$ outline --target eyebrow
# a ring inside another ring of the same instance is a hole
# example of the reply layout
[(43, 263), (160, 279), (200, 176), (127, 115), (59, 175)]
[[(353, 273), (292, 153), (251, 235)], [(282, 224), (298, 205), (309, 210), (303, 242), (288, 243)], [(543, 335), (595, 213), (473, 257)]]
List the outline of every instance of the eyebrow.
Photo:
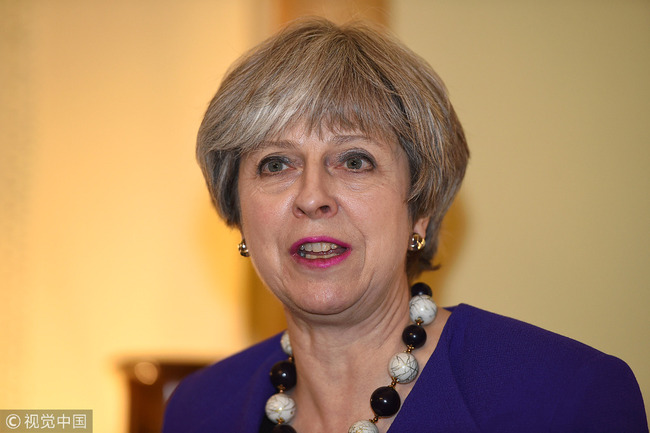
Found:
[(264, 140), (257, 145), (254, 150), (258, 150), (268, 146), (275, 146), (281, 148), (289, 148), (296, 147), (297, 143), (295, 141), (291, 140)]
[[(326, 141), (336, 145), (340, 145), (356, 141), (361, 141), (379, 146), (381, 146), (382, 143), (366, 135), (354, 134), (347, 135), (341, 134), (343, 135), (335, 135)], [(274, 140), (263, 140), (254, 150), (255, 151), (262, 149), (268, 146), (274, 146), (283, 149), (288, 149), (297, 147), (299, 145), (297, 141), (285, 139)]]
[(356, 141), (375, 142), (375, 140), (373, 140), (369, 137), (365, 135), (337, 135), (333, 137), (330, 141), (336, 144), (344, 144), (352, 141)]

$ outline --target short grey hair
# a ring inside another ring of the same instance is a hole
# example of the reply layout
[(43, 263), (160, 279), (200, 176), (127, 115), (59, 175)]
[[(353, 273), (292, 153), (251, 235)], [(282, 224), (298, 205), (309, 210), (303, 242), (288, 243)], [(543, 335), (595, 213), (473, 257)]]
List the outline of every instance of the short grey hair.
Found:
[(321, 18), (310, 18), (294, 22), (241, 57), (226, 75), (219, 89), (209, 105), (198, 133), (197, 156), (213, 202), (220, 216), (231, 226), (240, 227), (240, 211), (237, 186), (240, 157), (298, 122), (310, 130), (320, 132), (322, 128), (356, 130), (368, 135), (397, 140), (407, 154), (410, 172), (409, 210), (412, 220), (429, 216), (425, 249), (407, 255), (407, 273), (411, 281), (425, 270), (434, 269), (432, 261), (437, 249), (440, 225), (460, 186), (466, 169), (469, 153), (462, 127), (449, 99), (444, 84), (428, 63), (386, 32), (361, 23), (352, 23), (340, 26)]

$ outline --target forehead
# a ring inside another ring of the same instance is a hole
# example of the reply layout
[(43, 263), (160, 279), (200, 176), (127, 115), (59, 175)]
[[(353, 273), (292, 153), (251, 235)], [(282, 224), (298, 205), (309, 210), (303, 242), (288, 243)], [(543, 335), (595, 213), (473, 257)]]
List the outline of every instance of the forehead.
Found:
[(307, 125), (303, 124), (294, 124), (273, 135), (273, 136), (259, 144), (256, 150), (262, 150), (266, 147), (270, 146), (279, 147), (294, 147), (309, 143), (320, 143), (335, 147), (343, 145), (357, 145), (375, 147), (393, 151), (401, 155), (403, 151), (394, 135), (374, 133), (370, 134), (359, 129), (352, 129), (334, 128), (326, 126), (321, 126), (317, 128), (311, 128)]

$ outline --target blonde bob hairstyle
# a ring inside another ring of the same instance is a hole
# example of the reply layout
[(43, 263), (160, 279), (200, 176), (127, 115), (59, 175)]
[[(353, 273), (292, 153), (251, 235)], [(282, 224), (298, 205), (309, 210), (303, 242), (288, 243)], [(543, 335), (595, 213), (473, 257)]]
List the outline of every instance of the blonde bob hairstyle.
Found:
[(406, 152), (410, 170), (410, 187), (408, 202), (411, 218), (430, 217), (424, 250), (407, 255), (407, 273), (410, 281), (426, 270), (435, 269), (432, 263), (441, 222), (457, 191), (464, 175), (469, 154), (462, 127), (450, 102), (444, 85), (439, 77), (425, 61), (392, 37), (365, 24), (353, 23), (340, 26), (321, 18), (312, 18), (296, 21), (240, 58), (226, 75), (218, 91), (210, 103), (198, 133), (197, 157), (206, 180), (211, 197), (218, 212), (228, 225), (240, 228), (240, 210), (237, 191), (239, 162), (243, 155), (297, 122), (308, 130), (320, 133), (324, 129), (358, 131), (369, 136), (398, 141)]

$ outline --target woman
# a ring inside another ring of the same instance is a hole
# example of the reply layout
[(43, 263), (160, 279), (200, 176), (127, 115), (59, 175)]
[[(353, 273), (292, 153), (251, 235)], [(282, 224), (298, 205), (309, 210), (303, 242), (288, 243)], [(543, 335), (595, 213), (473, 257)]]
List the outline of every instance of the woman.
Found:
[(635, 378), (625, 363), (574, 341), (529, 325), (463, 305), (448, 309), (437, 309), (425, 284), (408, 285), (424, 270), (431, 269), (441, 221), (462, 181), (469, 155), (462, 129), (440, 79), (424, 61), (390, 37), (361, 25), (337, 26), (320, 18), (295, 23), (245, 55), (227, 75), (208, 109), (199, 132), (197, 154), (216, 208), (228, 224), (241, 230), (240, 254), (250, 258), (264, 284), (284, 303), (288, 331), (195, 374), (181, 384), (168, 404), (164, 432), (418, 432), (648, 431), (643, 404)]

